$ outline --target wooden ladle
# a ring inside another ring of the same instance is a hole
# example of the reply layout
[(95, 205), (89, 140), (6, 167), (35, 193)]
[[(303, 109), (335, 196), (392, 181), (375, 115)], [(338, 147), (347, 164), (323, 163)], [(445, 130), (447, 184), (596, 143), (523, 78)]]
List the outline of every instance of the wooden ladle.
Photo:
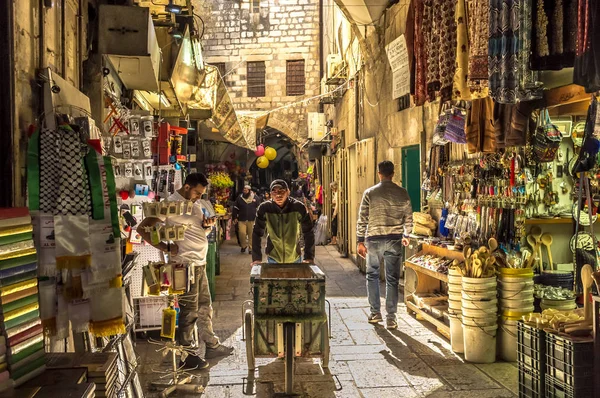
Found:
[(552, 270), (554, 269), (552, 255), (551, 250), (551, 246), (553, 242), (552, 234), (551, 236), (549, 233), (544, 233), (541, 237), (541, 243), (546, 247), (548, 255), (549, 265), (549, 269)]
[(591, 288), (594, 281), (592, 274), (593, 274), (593, 269), (590, 264), (585, 264), (582, 268), (581, 273), (581, 277), (584, 293), (584, 308), (585, 324), (591, 324), (593, 319), (592, 318), (593, 314), (591, 313), (593, 312), (591, 303), (589, 301)]
[[(531, 235), (535, 238), (536, 242), (541, 243), (541, 237), (543, 233), (541, 228), (539, 226), (535, 225), (530, 230), (530, 235)], [(542, 258), (541, 245), (537, 246), (536, 254), (539, 258), (541, 263), (542, 262)]]
[(528, 259), (527, 268), (532, 268), (536, 258), (538, 257), (539, 241), (533, 236), (528, 234), (527, 239), (528, 244), (532, 247), (532, 253), (530, 257)]
[(488, 241), (488, 246), (491, 254), (492, 253), (498, 248), (498, 243), (496, 239), (494, 238), (490, 238)]

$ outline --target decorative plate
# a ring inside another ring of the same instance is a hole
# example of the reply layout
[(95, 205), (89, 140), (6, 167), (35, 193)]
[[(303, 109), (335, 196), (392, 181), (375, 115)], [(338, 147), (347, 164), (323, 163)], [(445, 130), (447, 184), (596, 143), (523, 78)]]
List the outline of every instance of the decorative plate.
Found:
[(590, 233), (586, 232), (580, 232), (577, 236), (577, 234), (573, 235), (570, 241), (570, 247), (572, 252), (575, 253), (576, 248), (583, 249), (587, 251), (593, 251), (595, 246), (594, 245), (594, 241), (593, 237)]
[[(590, 220), (588, 212), (586, 208), (584, 206), (584, 210), (583, 208), (580, 213), (579, 224), (583, 226), (589, 226), (590, 224)], [(578, 209), (577, 210), (578, 204), (574, 203), (572, 207), (572, 215), (574, 220), (577, 221)], [(598, 215), (596, 214), (592, 214), (592, 222), (596, 222)]]

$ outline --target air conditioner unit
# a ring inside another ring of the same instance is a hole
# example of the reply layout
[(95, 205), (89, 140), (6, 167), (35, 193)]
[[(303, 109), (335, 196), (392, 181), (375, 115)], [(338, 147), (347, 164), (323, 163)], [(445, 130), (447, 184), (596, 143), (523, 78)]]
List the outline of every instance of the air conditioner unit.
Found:
[(335, 76), (339, 73), (343, 66), (343, 62), (342, 57), (338, 54), (328, 54), (326, 62), (326, 76), (328, 80), (335, 77), (342, 77), (340, 76)]
[(322, 141), (325, 137), (327, 131), (325, 114), (316, 112), (308, 112), (308, 137), (316, 142)]
[(99, 53), (108, 57), (123, 83), (129, 89), (152, 91), (157, 91), (159, 87), (158, 75), (160, 60), (160, 51), (149, 7), (143, 7), (107, 5), (101, 5), (99, 9), (99, 32), (98, 45)]

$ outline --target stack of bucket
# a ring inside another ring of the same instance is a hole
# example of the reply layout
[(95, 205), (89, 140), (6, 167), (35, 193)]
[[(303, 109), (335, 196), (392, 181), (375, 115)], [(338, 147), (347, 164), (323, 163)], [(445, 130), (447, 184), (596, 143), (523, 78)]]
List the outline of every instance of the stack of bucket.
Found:
[(500, 310), (501, 315), (500, 320), (500, 327), (498, 343), (498, 350), (502, 359), (513, 362), (517, 360), (517, 321), (526, 315), (534, 311), (534, 291), (533, 270), (530, 268), (517, 269), (507, 268), (500, 268), (499, 284)]
[(464, 355), (466, 361), (476, 363), (493, 363), (496, 359), (496, 338), (498, 326), (497, 321), (498, 302), (497, 297), (497, 285), (496, 276), (488, 278), (476, 278), (462, 277), (462, 319), (464, 342)]
[(455, 269), (449, 269), (448, 276), (448, 298), (449, 307), (448, 311), (449, 315), (451, 347), (453, 352), (460, 353), (464, 353), (464, 340), (461, 320), (462, 310), (461, 296), (462, 286), (462, 275), (460, 271)]

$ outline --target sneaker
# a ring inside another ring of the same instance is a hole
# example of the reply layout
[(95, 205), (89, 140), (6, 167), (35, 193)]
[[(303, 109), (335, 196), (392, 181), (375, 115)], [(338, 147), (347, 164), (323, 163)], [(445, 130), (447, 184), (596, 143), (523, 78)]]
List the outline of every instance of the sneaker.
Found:
[(200, 370), (205, 369), (209, 367), (209, 363), (201, 358), (197, 356), (193, 355), (188, 355), (185, 360), (186, 361), (180, 361), (180, 368), (182, 365), (184, 369), (193, 369)]
[(245, 253), (246, 252), (246, 248), (241, 248), (241, 253)]
[(386, 328), (390, 330), (397, 329), (398, 325), (396, 320), (391, 318), (388, 318), (386, 321)]
[(368, 318), (368, 322), (374, 324), (376, 324), (383, 321), (383, 319), (381, 313), (377, 313), (375, 314), (371, 314)]
[(220, 344), (213, 348), (209, 347), (206, 348), (206, 352), (205, 357), (206, 359), (210, 359), (219, 357), (223, 356), (227, 356), (231, 355), (233, 351), (233, 347), (230, 347)]

